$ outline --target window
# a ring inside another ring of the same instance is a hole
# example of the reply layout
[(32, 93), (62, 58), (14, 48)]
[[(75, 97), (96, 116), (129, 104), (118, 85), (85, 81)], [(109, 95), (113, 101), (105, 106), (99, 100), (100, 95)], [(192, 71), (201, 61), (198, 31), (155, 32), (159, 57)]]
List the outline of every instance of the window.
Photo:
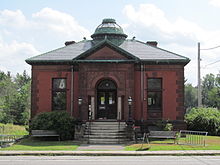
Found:
[(52, 79), (52, 110), (66, 110), (66, 79), (62, 78), (56, 78)]
[(148, 80), (147, 78), (148, 88), (148, 95), (147, 93), (148, 99), (147, 98), (148, 103), (148, 109), (151, 110), (162, 110), (162, 79), (158, 78), (149, 78)]

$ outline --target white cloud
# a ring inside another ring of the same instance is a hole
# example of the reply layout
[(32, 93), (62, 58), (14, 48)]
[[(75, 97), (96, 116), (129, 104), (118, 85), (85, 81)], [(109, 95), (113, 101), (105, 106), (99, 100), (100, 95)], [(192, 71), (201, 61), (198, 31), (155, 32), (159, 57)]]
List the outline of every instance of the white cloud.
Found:
[(38, 50), (36, 50), (34, 46), (28, 43), (19, 43), (16, 41), (14, 41), (9, 44), (0, 42), (0, 53), (1, 51), (0, 57), (1, 65), (0, 70), (6, 71), (10, 71), (14, 73), (14, 74), (19, 72), (20, 73), (21, 73), (26, 69), (30, 75), (30, 66), (29, 66), (25, 63), (25, 59), (40, 53)]
[(209, 3), (214, 6), (216, 7), (220, 7), (220, 0), (209, 0)]
[[(140, 23), (147, 27), (154, 26), (161, 29), (163, 31), (169, 32), (169, 31), (171, 27), (170, 23), (166, 20), (164, 14), (162, 10), (158, 9), (155, 5), (151, 4), (140, 4), (139, 9), (138, 11), (135, 11), (134, 7), (131, 5), (126, 5), (123, 11), (128, 18), (129, 18), (133, 21), (137, 23)], [(163, 26), (163, 28), (160, 27)]]
[(71, 15), (49, 8), (45, 8), (40, 11), (32, 15), (34, 23), (35, 28), (47, 30), (45, 31), (52, 31), (63, 37), (65, 35), (69, 37), (74, 37), (78, 39), (83, 37), (82, 36), (90, 37), (89, 36), (90, 34), (88, 30), (85, 28), (79, 25), (77, 21)]
[(27, 22), (28, 23), (25, 17), (22, 12), (23, 11), (18, 10), (14, 11), (8, 10), (2, 10), (4, 11), (0, 11), (0, 25), (2, 26), (13, 27), (18, 28), (27, 26)]
[(0, 11), (0, 59), (1, 63), (0, 66), (0, 70), (8, 71), (12, 71), (13, 75), (18, 72), (22, 72), (25, 68), (30, 74), (30, 65), (25, 63), (25, 59), (40, 54), (40, 52), (50, 51), (50, 50), (55, 48), (64, 46), (64, 42), (68, 40), (76, 40), (74, 41), (82, 40), (84, 36), (88, 38), (90, 34), (88, 30), (82, 26), (76, 21), (74, 17), (66, 13), (51, 9), (52, 8), (44, 8), (38, 12), (32, 14), (32, 17), (28, 18), (25, 16), (21, 10), (14, 10), (16, 11), (8, 10), (4, 10)]
[[(185, 73), (186, 77), (189, 81), (195, 85), (197, 80), (197, 41), (201, 42), (201, 48), (207, 48), (215, 46), (220, 42), (220, 38), (215, 36), (220, 36), (220, 30), (209, 31), (201, 27), (194, 22), (192, 22), (178, 16), (174, 21), (169, 20), (161, 9), (156, 6), (152, 4), (140, 4), (136, 10), (132, 5), (126, 5), (123, 12), (131, 22), (130, 25), (126, 26), (127, 29), (135, 27), (134, 24), (139, 25), (134, 28), (142, 28), (140, 31), (142, 31), (140, 36), (146, 35), (148, 37), (157, 37), (153, 40), (158, 39), (159, 45), (160, 46), (166, 49), (185, 56), (190, 57), (191, 61), (185, 68), (186, 72)], [(219, 60), (220, 48), (212, 51), (201, 51), (201, 59), (202, 57), (201, 65), (204, 66), (214, 61)], [(203, 69), (202, 70), (202, 76), (208, 73), (212, 73), (216, 74), (220, 71), (219, 63)], [(143, 27), (145, 30), (143, 31)]]
[[(204, 31), (199, 26), (192, 22), (186, 20), (180, 17), (174, 22), (169, 21), (166, 17), (164, 12), (153, 4), (140, 4), (138, 10), (134, 10), (136, 9), (131, 5), (126, 5), (123, 11), (124, 14), (131, 20), (136, 23), (149, 28), (151, 27), (156, 29), (164, 34), (169, 35), (169, 37), (171, 37), (175, 34), (180, 34), (184, 36), (188, 36), (192, 38), (193, 38), (197, 37), (194, 35), (203, 35)], [(193, 32), (197, 31), (197, 33), (196, 34)]]

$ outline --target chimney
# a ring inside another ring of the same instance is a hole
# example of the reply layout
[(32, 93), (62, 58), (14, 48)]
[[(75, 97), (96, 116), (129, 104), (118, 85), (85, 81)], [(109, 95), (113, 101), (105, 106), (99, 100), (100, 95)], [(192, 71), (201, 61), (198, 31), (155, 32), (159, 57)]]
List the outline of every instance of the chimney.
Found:
[(66, 41), (65, 44), (65, 46), (67, 46), (75, 43), (75, 41)]
[(157, 43), (158, 44), (156, 41), (147, 41), (147, 44), (151, 46), (157, 47)]

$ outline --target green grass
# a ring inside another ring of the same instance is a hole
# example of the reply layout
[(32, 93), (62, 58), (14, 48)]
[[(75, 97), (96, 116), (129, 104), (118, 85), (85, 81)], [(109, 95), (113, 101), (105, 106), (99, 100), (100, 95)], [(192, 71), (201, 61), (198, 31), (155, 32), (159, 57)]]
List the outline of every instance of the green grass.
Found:
[(35, 151), (53, 151), (51, 150), (69, 151), (76, 150), (78, 146), (72, 141), (46, 141), (35, 138), (26, 138), (15, 144), (10, 147), (5, 148), (1, 148), (0, 151), (5, 150), (16, 150)]
[(4, 124), (0, 123), (0, 134), (15, 135), (28, 135), (28, 133), (26, 129), (25, 130), (25, 126), (14, 125), (12, 124)]
[(170, 150), (220, 150), (220, 137), (214, 136), (207, 136), (206, 139), (206, 146), (190, 145), (183, 145), (173, 144), (173, 141), (171, 140), (153, 141), (152, 140), (150, 144), (143, 144), (143, 147), (142, 144), (136, 144), (130, 145), (125, 147), (125, 150), (130, 151), (136, 151), (141, 149), (141, 145), (143, 149), (145, 148), (149, 150), (149, 151), (153, 151)]

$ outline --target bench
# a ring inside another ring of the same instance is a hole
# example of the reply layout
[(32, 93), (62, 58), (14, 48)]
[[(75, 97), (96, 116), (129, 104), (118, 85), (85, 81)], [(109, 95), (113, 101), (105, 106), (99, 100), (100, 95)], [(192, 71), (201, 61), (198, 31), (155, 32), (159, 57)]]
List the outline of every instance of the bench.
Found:
[(60, 140), (60, 136), (56, 131), (52, 130), (32, 130), (31, 132), (31, 136), (34, 137), (58, 137), (59, 142)]
[(174, 140), (174, 144), (176, 143), (177, 135), (177, 131), (151, 131), (148, 133), (144, 133), (144, 135), (143, 139), (147, 138), (147, 142), (149, 143), (149, 139), (153, 138), (164, 139), (172, 139)]

